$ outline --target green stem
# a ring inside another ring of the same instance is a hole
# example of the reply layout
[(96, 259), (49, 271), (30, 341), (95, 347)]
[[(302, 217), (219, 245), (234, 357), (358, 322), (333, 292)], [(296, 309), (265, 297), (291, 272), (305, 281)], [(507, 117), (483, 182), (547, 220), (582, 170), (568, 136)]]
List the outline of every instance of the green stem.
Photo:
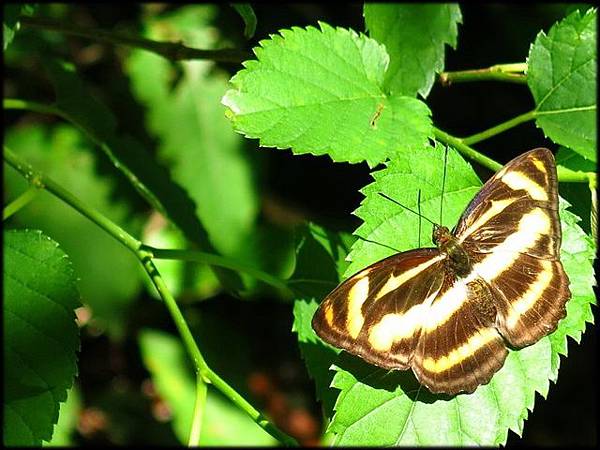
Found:
[(195, 447), (199, 446), (200, 442), (201, 427), (203, 418), (203, 413), (205, 409), (207, 390), (207, 385), (200, 374), (197, 374), (196, 379), (196, 397), (193, 415), (193, 419), (188, 444), (189, 447)]
[(436, 139), (450, 145), (460, 152), (461, 154), (483, 166), (488, 168), (494, 172), (498, 171), (502, 166), (502, 165), (490, 158), (478, 152), (470, 146), (464, 144), (463, 140), (453, 136), (439, 129), (434, 127), (434, 135)]
[(103, 229), (113, 237), (133, 252), (136, 253), (141, 245), (141, 242), (131, 236), (127, 232), (93, 208), (89, 207), (75, 196), (51, 179), (47, 177), (40, 172), (35, 171), (31, 166), (22, 160), (4, 145), (3, 151), (5, 161), (23, 175), (32, 184), (46, 190), (62, 200)]
[(500, 124), (488, 129), (470, 136), (462, 138), (462, 142), (466, 145), (471, 145), (501, 133), (520, 124), (534, 119), (537, 111), (533, 110), (526, 113), (520, 115)]
[(32, 201), (36, 197), (39, 192), (39, 188), (32, 184), (28, 188), (25, 192), (20, 195), (14, 200), (7, 205), (3, 210), (3, 220), (7, 219)]
[(274, 287), (281, 290), (291, 297), (292, 293), (284, 281), (272, 275), (250, 266), (243, 264), (239, 261), (233, 260), (223, 256), (199, 251), (191, 250), (160, 249), (148, 246), (144, 247), (153, 254), (153, 258), (160, 259), (172, 259), (194, 261), (210, 265), (222, 267), (245, 273)]
[[(495, 172), (499, 170), (503, 165), (486, 156), (480, 153), (471, 147), (465, 144), (463, 139), (451, 135), (439, 129), (434, 127), (434, 137), (441, 142), (451, 145), (464, 156)], [(557, 164), (557, 177), (559, 182), (566, 182), (589, 183), (595, 185), (596, 181), (596, 173), (590, 172), (574, 171), (563, 166)]]
[(471, 70), (448, 72), (440, 72), (439, 79), (442, 85), (447, 86), (453, 83), (458, 82), (480, 81), (493, 80), (522, 84), (526, 83), (526, 77), (525, 72), (527, 68), (527, 63), (515, 63), (511, 64), (499, 64), (487, 68)]
[(81, 27), (50, 19), (40, 17), (20, 16), (19, 21), (22, 26), (60, 32), (67, 35), (72, 35), (110, 44), (128, 46), (153, 52), (171, 61), (201, 59), (207, 59), (219, 62), (234, 63), (238, 64), (253, 57), (250, 53), (234, 49), (204, 50), (188, 47), (180, 43), (161, 42), (97, 28)]
[(113, 151), (108, 144), (104, 142), (103, 137), (99, 135), (85, 123), (81, 121), (78, 117), (71, 115), (57, 107), (41, 104), (36, 102), (17, 99), (4, 99), (3, 103), (4, 109), (30, 110), (42, 113), (54, 114), (77, 127), (96, 145), (100, 147), (109, 158), (115, 167), (119, 169), (130, 182), (147, 201), (162, 214), (167, 215), (161, 203), (149, 189), (137, 177), (126, 164), (122, 164), (115, 155)]
[(132, 251), (140, 261), (163, 300), (177, 328), (185, 347), (193, 362), (198, 375), (202, 378), (205, 383), (211, 383), (241, 409), (247, 413), (255, 422), (283, 444), (293, 446), (298, 445), (295, 440), (280, 430), (270, 422), (247, 401), (212, 370), (206, 363), (176, 302), (159, 273), (152, 260), (152, 254), (147, 247), (93, 208), (91, 208), (61, 186), (40, 172), (36, 171), (4, 145), (4, 158), (7, 163), (18, 171), (31, 183), (46, 190), (57, 197), (89, 219)]

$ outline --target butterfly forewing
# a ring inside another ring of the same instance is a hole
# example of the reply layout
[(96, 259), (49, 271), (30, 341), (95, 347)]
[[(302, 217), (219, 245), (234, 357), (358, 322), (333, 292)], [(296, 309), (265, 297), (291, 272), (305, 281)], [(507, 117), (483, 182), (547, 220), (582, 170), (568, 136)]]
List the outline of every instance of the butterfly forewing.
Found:
[(463, 213), (452, 234), (444, 230), (438, 243), (439, 249), (416, 249), (381, 260), (346, 280), (324, 299), (313, 319), (313, 329), (326, 341), (361, 357), (372, 364), (389, 369), (412, 369), (420, 382), (432, 391), (454, 394), (462, 391), (471, 392), (478, 386), (489, 382), (494, 373), (501, 368), (508, 353), (507, 344), (518, 348), (531, 344), (556, 329), (559, 320), (565, 316), (565, 305), (570, 297), (569, 283), (559, 258), (561, 232), (558, 210), (556, 170), (552, 153), (546, 149), (536, 149), (515, 158), (488, 180)]
[(533, 343), (556, 329), (558, 321), (566, 315), (565, 305), (570, 297), (567, 277), (559, 260), (561, 229), (558, 214), (558, 197), (554, 159), (550, 151), (545, 149), (536, 149), (515, 158), (488, 181), (466, 210), (472, 212), (462, 216), (456, 228), (456, 237), (470, 256), (473, 264), (473, 270), (491, 286), (496, 299), (497, 309), (497, 327), (506, 340), (515, 347), (522, 347)]

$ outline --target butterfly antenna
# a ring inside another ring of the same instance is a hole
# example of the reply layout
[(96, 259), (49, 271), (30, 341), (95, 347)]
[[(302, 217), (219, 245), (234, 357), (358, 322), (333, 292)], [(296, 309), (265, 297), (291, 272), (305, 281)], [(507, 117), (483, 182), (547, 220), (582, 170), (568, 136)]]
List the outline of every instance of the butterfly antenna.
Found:
[(421, 235), (421, 216), (422, 218), (420, 204), (421, 193), (421, 189), (418, 189), (417, 201), (418, 211), (418, 221), (419, 219), (418, 226), (418, 245), (419, 249), (421, 247), (420, 243)]
[(378, 193), (378, 194), (387, 199), (398, 205), (419, 216), (423, 218), (433, 225), (437, 225), (435, 223), (426, 217), (421, 215), (417, 212), (410, 208), (404, 205), (390, 197), (383, 193), (379, 192)]
[(440, 217), (439, 224), (442, 225), (443, 223), (443, 203), (445, 184), (446, 174), (447, 168), (447, 164), (448, 146), (445, 147), (444, 162), (443, 172), (442, 185), (441, 193), (440, 208)]
[(400, 253), (400, 250), (397, 249), (388, 245), (377, 242), (357, 235), (358, 238), (364, 241), (382, 246), (392, 250), (397, 253)]

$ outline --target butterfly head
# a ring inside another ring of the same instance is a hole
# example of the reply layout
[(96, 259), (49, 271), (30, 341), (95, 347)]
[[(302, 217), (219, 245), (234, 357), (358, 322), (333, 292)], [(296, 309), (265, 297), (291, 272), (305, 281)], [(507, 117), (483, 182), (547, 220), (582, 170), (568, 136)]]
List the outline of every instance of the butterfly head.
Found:
[(448, 228), (447, 227), (434, 224), (433, 227), (432, 239), (434, 244), (439, 248), (444, 247), (451, 240), (452, 236)]

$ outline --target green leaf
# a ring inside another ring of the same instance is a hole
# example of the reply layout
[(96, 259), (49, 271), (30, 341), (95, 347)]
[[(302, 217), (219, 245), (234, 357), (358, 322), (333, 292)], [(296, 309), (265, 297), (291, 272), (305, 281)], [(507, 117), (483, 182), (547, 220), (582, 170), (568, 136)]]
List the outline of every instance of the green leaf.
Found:
[[(596, 191), (593, 186), (582, 183), (561, 183), (559, 186), (560, 195), (566, 199), (572, 205), (571, 211), (581, 218), (580, 226), (586, 233), (591, 234), (592, 230), (591, 224), (594, 211), (592, 201)], [(591, 172), (593, 173), (597, 171), (597, 163), (586, 159), (578, 153), (566, 147), (560, 147), (556, 155), (556, 162), (557, 166), (563, 166), (575, 172)]]
[(43, 447), (59, 447), (76, 446), (73, 436), (76, 431), (79, 419), (82, 412), (82, 404), (81, 395), (75, 383), (68, 392), (66, 401), (60, 405), (59, 417), (53, 433), (52, 440), (48, 443), (44, 442)]
[[(142, 274), (138, 261), (131, 252), (91, 221), (46, 191), (40, 191), (33, 202), (15, 214), (14, 219), (18, 224), (39, 228), (58, 241), (71, 258), (74, 267), (80, 278), (79, 285), (85, 304), (91, 308), (92, 318), (96, 327), (107, 330), (112, 338), (122, 337), (130, 306), (141, 287)], [(62, 124), (49, 128), (40, 124), (24, 124), (19, 127), (10, 128), (5, 137), (7, 145), (33, 166), (51, 178), (60, 182), (61, 186), (74, 193), (80, 200), (102, 212), (107, 217), (134, 235), (141, 233), (141, 219), (132, 217), (128, 204), (111, 196), (114, 189), (114, 179), (96, 175), (97, 156), (89, 147), (87, 140), (73, 127)], [(4, 172), (6, 190), (13, 198), (28, 187), (26, 180), (13, 169), (7, 166)]]
[[(556, 381), (558, 373), (559, 354), (566, 354), (566, 335), (579, 340), (587, 322), (592, 320), (590, 305), (595, 301), (592, 289), (592, 263), (594, 250), (591, 242), (576, 224), (576, 217), (565, 210), (567, 203), (561, 200), (561, 214), (563, 234), (562, 262), (570, 278), (573, 296), (567, 307), (568, 314), (553, 334), (542, 339), (536, 344), (518, 351), (511, 350), (503, 367), (487, 385), (480, 386), (474, 393), (454, 396), (434, 395), (421, 387), (411, 371), (386, 371), (367, 364), (359, 358), (342, 352), (335, 360), (333, 387), (340, 390), (335, 407), (335, 412), (328, 430), (336, 435), (335, 445), (496, 445), (505, 443), (509, 429), (520, 435), (529, 411), (533, 409), (536, 391), (546, 397), (550, 380)], [(390, 162), (386, 169), (375, 173), (375, 182), (363, 189), (367, 197), (356, 213), (366, 222), (356, 232), (368, 239), (394, 246), (401, 250), (417, 246), (418, 223), (413, 214), (380, 197), (376, 192), (384, 192), (409, 207), (415, 207), (417, 187), (422, 189), (421, 204), (423, 214), (437, 221), (436, 208), (439, 215), (439, 193), (441, 189), (437, 184), (443, 169), (443, 150), (431, 150), (424, 162), (399, 160)], [(472, 170), (453, 150), (449, 150), (444, 207), (444, 223), (453, 225), (480, 185)], [(350, 254), (352, 262), (345, 274), (349, 274), (393, 252), (383, 247), (357, 240)], [(426, 242), (421, 241), (421, 246), (430, 245), (428, 236)]]
[(535, 113), (537, 126), (555, 142), (571, 148), (589, 160), (596, 161), (596, 88), (597, 64), (596, 9), (590, 9), (583, 15), (577, 10), (552, 27), (547, 35), (543, 32), (539, 33), (529, 52), (527, 81), (536, 103)]
[[(195, 383), (186, 353), (176, 338), (163, 332), (147, 329), (139, 334), (139, 343), (144, 363), (150, 373), (157, 391), (169, 405), (172, 411), (174, 431), (181, 443), (187, 444), (191, 427), (195, 398)], [(209, 446), (224, 445), (273, 445), (276, 441), (254, 422), (240, 409), (231, 403), (209, 385), (201, 427), (200, 444)]]
[(309, 374), (315, 381), (317, 398), (322, 401), (324, 410), (329, 417), (332, 413), (335, 397), (335, 392), (329, 389), (333, 376), (330, 370), (331, 362), (339, 350), (322, 342), (317, 336), (311, 326), (312, 317), (321, 299), (338, 284), (341, 276), (347, 265), (345, 259), (350, 245), (353, 239), (350, 235), (334, 233), (314, 224), (310, 224), (302, 230), (297, 235), (297, 246), (296, 267), (288, 283), (296, 295), (293, 312), (294, 316), (292, 331), (296, 332), (302, 356), (306, 364)]
[(253, 9), (251, 5), (247, 3), (232, 3), (231, 5), (238, 13), (242, 18), (245, 24), (244, 35), (246, 39), (251, 39), (254, 35), (256, 29), (257, 19)]
[(389, 60), (384, 46), (365, 36), (343, 28), (334, 28), (320, 22), (320, 30), (310, 26), (305, 29), (294, 27), (259, 43), (260, 47), (253, 49), (258, 60), (245, 61), (244, 68), (231, 79), (234, 89), (228, 91), (221, 102), (228, 107), (227, 114), (236, 130), (249, 138), (260, 138), (260, 145), (267, 147), (290, 148), (296, 154), (328, 155), (335, 161), (357, 162), (366, 161), (371, 167), (402, 151), (419, 151), (425, 146), (432, 133), (429, 110), (425, 104), (413, 98), (387, 94), (382, 86)]
[[(418, 209), (418, 190), (421, 190), (420, 204), (421, 214), (435, 222), (440, 222), (441, 195), (444, 166), (444, 148), (439, 145), (435, 149), (431, 147), (421, 152), (419, 158), (399, 157), (389, 162), (386, 168), (372, 174), (375, 181), (360, 191), (366, 197), (354, 214), (364, 221), (354, 234), (375, 242), (356, 240), (349, 255), (351, 262), (344, 276), (348, 277), (362, 268), (394, 253), (418, 247), (434, 246), (431, 241), (432, 225), (424, 220), (421, 224), (421, 241), (419, 246), (419, 217), (377, 194), (381, 192), (415, 211)], [(448, 153), (442, 224), (451, 227), (456, 223), (466, 204), (479, 190), (481, 183), (470, 166), (451, 148)]]
[(5, 230), (3, 234), (4, 242), (4, 300), (3, 304), (4, 356), (3, 444), (9, 446), (40, 446), (43, 440), (49, 441), (58, 418), (59, 403), (65, 401), (77, 370), (77, 353), (80, 345), (78, 328), (75, 322), (74, 309), (80, 306), (75, 274), (68, 257), (59, 247), (57, 243), (38, 230)]
[(449, 44), (456, 49), (458, 29), (457, 24), (463, 22), (458, 4), (401, 4), (365, 3), (363, 12), (366, 27), (370, 37), (385, 45), (390, 58), (390, 62), (383, 85), (393, 93), (415, 97), (418, 92), (423, 97), (427, 97), (433, 85), (436, 73), (442, 72), (444, 68), (444, 56), (445, 44)]
[[(227, 75), (206, 61), (188, 61), (180, 63), (181, 74), (174, 84), (175, 68), (163, 58), (146, 51), (133, 51), (126, 64), (135, 94), (146, 107), (149, 127), (159, 140), (159, 156), (168, 163), (174, 180), (185, 189), (195, 203), (195, 215), (200, 219), (208, 234), (209, 240), (219, 252), (230, 255), (243, 245), (253, 228), (259, 209), (259, 201), (254, 172), (255, 161), (243, 147), (243, 139), (231, 129), (219, 101), (227, 89)], [(162, 40), (178, 38), (186, 41), (187, 45), (211, 48), (216, 45), (214, 30), (210, 25), (216, 12), (215, 7), (210, 5), (196, 5), (179, 9), (173, 14), (148, 22), (148, 38)]]

